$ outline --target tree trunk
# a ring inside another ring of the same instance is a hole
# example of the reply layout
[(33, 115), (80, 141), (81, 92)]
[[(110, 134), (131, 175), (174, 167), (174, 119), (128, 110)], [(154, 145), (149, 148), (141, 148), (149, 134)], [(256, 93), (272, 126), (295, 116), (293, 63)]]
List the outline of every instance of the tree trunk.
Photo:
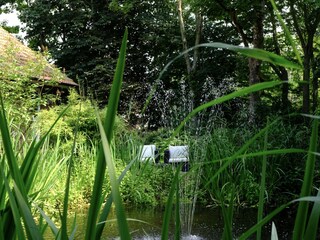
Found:
[(314, 114), (319, 114), (317, 113), (318, 103), (318, 90), (319, 86), (318, 79), (320, 76), (318, 68), (318, 63), (317, 65), (318, 59), (313, 58), (312, 61), (312, 71), (313, 75), (312, 82), (312, 110)]
[[(249, 61), (248, 65), (249, 67), (249, 85), (253, 85), (260, 82), (260, 75), (259, 77), (260, 71), (260, 66), (261, 62), (260, 61), (256, 59), (250, 58)], [(249, 103), (249, 122), (253, 122), (252, 123), (256, 121), (257, 110), (259, 102), (260, 102), (260, 94), (257, 92), (250, 94)]]
[[(264, 0), (260, 1), (259, 2), (259, 3), (255, 9), (255, 20), (253, 28), (253, 41), (252, 43), (254, 48), (263, 48), (263, 43), (264, 39), (263, 32), (263, 22), (265, 13), (264, 10), (265, 4)], [(260, 82), (261, 80), (260, 75), (260, 71), (261, 61), (256, 59), (250, 58), (249, 61), (249, 85), (253, 85)], [(249, 103), (249, 122), (253, 123), (256, 122), (257, 113), (258, 107), (260, 103), (260, 93), (256, 92), (250, 94)]]
[(288, 75), (288, 71), (284, 68), (282, 68), (280, 80), (284, 81), (284, 83), (282, 85), (281, 103), (281, 107), (282, 111), (287, 112), (290, 106), (290, 102), (288, 97), (289, 93), (289, 86), (288, 79), (289, 81)]
[[(293, 25), (296, 31), (302, 47), (304, 54), (304, 59), (303, 63), (304, 67), (303, 76), (303, 82), (304, 82), (302, 87), (303, 95), (302, 112), (308, 114), (310, 110), (310, 80), (311, 62), (313, 58), (313, 44), (314, 36), (319, 25), (320, 21), (320, 8), (318, 7), (310, 11), (307, 6), (307, 3), (301, 3), (299, 5), (295, 5), (296, 1), (292, 0), (289, 1), (290, 7), (290, 13), (292, 17), (293, 21)], [(313, 98), (314, 104), (313, 109), (317, 104), (317, 100), (318, 82), (313, 82), (312, 87)], [(297, 6), (300, 8), (301, 14), (299, 15), (303, 16), (303, 22), (299, 17), (298, 10)], [(301, 23), (304, 22), (304, 29), (301, 28)]]
[(310, 46), (306, 46), (306, 48), (304, 54), (304, 61), (303, 82), (304, 82), (302, 87), (303, 93), (303, 99), (302, 112), (306, 114), (308, 114), (310, 110), (310, 63), (312, 56), (312, 51), (310, 54)]
[[(196, 31), (195, 42), (195, 46), (200, 44), (201, 37), (202, 31), (202, 26), (203, 22), (202, 15), (199, 9), (196, 14)], [(197, 49), (194, 49), (193, 60), (193, 62), (191, 70), (193, 73), (196, 70), (198, 58), (199, 56), (199, 48), (195, 48)]]
[[(282, 91), (281, 96), (281, 109), (284, 113), (288, 113), (289, 108), (290, 106), (290, 102), (288, 97), (289, 93), (288, 73), (287, 69), (281, 66), (276, 66), (272, 64), (271, 66), (279, 78), (279, 79), (283, 81), (282, 88), (281, 86)], [(275, 17), (273, 9), (271, 5), (267, 5), (269, 6), (269, 10), (272, 27), (272, 37), (274, 48), (274, 50), (277, 55), (281, 55), (281, 53), (277, 33), (277, 26)]]
[[(180, 26), (180, 30), (181, 36), (182, 41), (183, 51), (186, 51), (188, 48), (188, 46), (185, 32), (185, 28), (183, 16), (182, 0), (177, 0), (178, 17)], [(190, 75), (192, 68), (191, 70), (191, 65), (188, 53), (185, 53), (184, 56), (187, 68), (187, 72), (189, 76)]]
[(289, 86), (288, 79), (289, 81), (288, 72), (286, 69), (287, 68), (276, 66), (271, 64), (272, 69), (273, 69), (279, 78), (279, 79), (283, 81), (283, 83), (281, 89), (282, 90), (281, 97), (281, 105), (280, 107), (282, 111), (283, 112), (287, 114), (291, 104), (290, 103), (288, 96), (289, 94)]

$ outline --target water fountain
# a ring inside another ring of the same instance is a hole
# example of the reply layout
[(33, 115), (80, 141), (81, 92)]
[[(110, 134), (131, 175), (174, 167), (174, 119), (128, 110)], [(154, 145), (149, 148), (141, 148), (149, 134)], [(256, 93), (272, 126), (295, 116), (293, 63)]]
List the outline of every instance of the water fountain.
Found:
[[(196, 167), (190, 171), (189, 148), (186, 144), (181, 146), (169, 146), (168, 149), (164, 153), (164, 164), (170, 164), (174, 167), (178, 167), (181, 168), (180, 185), (179, 187), (180, 191), (180, 204), (179, 208), (180, 212), (181, 234), (181, 239), (190, 240), (199, 240), (203, 238), (192, 234), (192, 230), (193, 218), (196, 205), (197, 196), (198, 188), (200, 181), (201, 167)], [(159, 163), (159, 155), (155, 145), (151, 144), (142, 146), (140, 150), (140, 162)], [(142, 238), (145, 240), (150, 239), (158, 239), (158, 236), (147, 236)]]
[(198, 190), (200, 182), (201, 173), (201, 169), (200, 165), (194, 165), (197, 163), (193, 162), (193, 167), (187, 172), (182, 171), (181, 174), (179, 186), (180, 194), (180, 204), (179, 208), (180, 216), (181, 234), (184, 239), (203, 239), (200, 237), (192, 234), (192, 229), (193, 221), (196, 205), (198, 194)]
[[(179, 185), (180, 195), (180, 204), (179, 208), (180, 216), (180, 220), (182, 239), (201, 239), (201, 237), (192, 234), (192, 230), (193, 218), (195, 210), (201, 173), (201, 169), (199, 166), (194, 168), (190, 172), (190, 165), (189, 148), (186, 144), (182, 146), (169, 146), (169, 150), (165, 151), (164, 160), (165, 164), (171, 164), (180, 167), (182, 166), (180, 174), (181, 174)], [(199, 162), (200, 162), (202, 158), (199, 158)]]
[[(190, 149), (186, 146), (169, 146), (169, 149), (164, 152), (164, 163), (182, 167), (180, 186), (180, 209), (181, 227), (182, 239), (202, 239), (198, 236), (192, 235), (193, 216), (195, 212), (198, 195), (201, 173), (201, 163), (205, 158), (205, 151), (202, 146), (191, 146), (193, 151), (190, 158), (189, 153)], [(158, 110), (161, 114), (157, 115), (158, 119), (159, 125), (171, 130), (178, 126), (185, 117), (195, 108), (194, 103), (194, 96), (187, 87), (187, 78), (180, 78), (177, 89), (171, 89), (166, 87), (165, 83), (160, 80), (157, 85), (157, 90), (154, 94), (152, 102), (153, 108)], [(194, 135), (193, 138), (198, 135), (202, 136), (204, 131), (211, 131), (214, 121), (221, 113), (220, 105), (200, 113), (185, 124), (184, 130)], [(224, 93), (221, 91), (231, 84), (230, 83), (222, 85), (225, 87), (215, 85), (211, 78), (204, 79), (203, 88), (206, 93), (203, 97), (200, 102), (203, 103), (218, 97)]]

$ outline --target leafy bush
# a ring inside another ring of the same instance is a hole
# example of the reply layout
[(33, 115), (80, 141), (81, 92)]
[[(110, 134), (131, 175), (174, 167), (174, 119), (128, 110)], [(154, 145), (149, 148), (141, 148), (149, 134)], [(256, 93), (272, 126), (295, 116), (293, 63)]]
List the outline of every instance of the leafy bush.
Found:
[(174, 172), (171, 166), (155, 165), (147, 163), (137, 163), (127, 174), (122, 183), (120, 188), (124, 201), (135, 205), (158, 206), (163, 206), (166, 202), (170, 190), (170, 186), (174, 176)]
[[(96, 111), (92, 104), (89, 100), (83, 100), (75, 91), (71, 91), (68, 98), (69, 108), (65, 115), (62, 118), (56, 125), (52, 131), (51, 130), (50, 138), (53, 143), (60, 139), (65, 142), (71, 144), (71, 140), (73, 139), (76, 128), (78, 131), (78, 142), (97, 142), (100, 137), (96, 120)], [(41, 110), (37, 115), (35, 126), (39, 128), (41, 134), (46, 133), (52, 125), (59, 115), (67, 106), (65, 105), (61, 105), (59, 106), (55, 106), (48, 109)], [(116, 117), (115, 122), (114, 133), (119, 135), (127, 130), (124, 122), (120, 117)], [(106, 107), (105, 109), (99, 110), (98, 113), (101, 119), (105, 117)]]

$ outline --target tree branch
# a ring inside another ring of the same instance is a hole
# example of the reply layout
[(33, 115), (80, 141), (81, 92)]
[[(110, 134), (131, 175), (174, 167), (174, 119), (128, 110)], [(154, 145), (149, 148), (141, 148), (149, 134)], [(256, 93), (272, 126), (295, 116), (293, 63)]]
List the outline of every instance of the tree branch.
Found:
[(244, 31), (242, 26), (238, 20), (237, 13), (235, 9), (230, 9), (225, 6), (222, 0), (215, 0), (218, 5), (226, 12), (227, 12), (231, 19), (232, 24), (236, 29), (237, 31), (240, 35), (243, 42), (246, 47), (249, 47), (249, 43), (248, 38)]
[[(203, 19), (202, 14), (200, 10), (199, 9), (196, 13), (196, 30), (195, 45), (199, 45), (200, 44), (202, 29), (203, 23)], [(192, 66), (191, 71), (194, 72), (196, 68), (199, 54), (199, 48), (195, 48), (194, 51), (193, 59), (193, 63)]]
[[(186, 51), (188, 48), (186, 36), (185, 32), (185, 28), (183, 16), (182, 0), (177, 0), (178, 20), (179, 18), (180, 28), (181, 37), (182, 39), (183, 51)], [(185, 53), (184, 56), (186, 63), (187, 67), (187, 71), (189, 75), (191, 72), (191, 65), (188, 53)]]
[(290, 12), (293, 20), (293, 24), (296, 30), (297, 34), (299, 38), (303, 49), (305, 49), (306, 44), (305, 39), (302, 32), (301, 28), (300, 28), (296, 13), (296, 11), (294, 7), (294, 1), (292, 0), (289, 1), (290, 7)]

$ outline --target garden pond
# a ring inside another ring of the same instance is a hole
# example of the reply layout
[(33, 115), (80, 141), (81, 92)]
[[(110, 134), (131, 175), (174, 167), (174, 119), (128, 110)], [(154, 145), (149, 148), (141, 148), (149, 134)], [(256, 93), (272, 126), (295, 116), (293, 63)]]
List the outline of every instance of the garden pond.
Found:
[[(161, 234), (162, 218), (164, 213), (164, 209), (154, 208), (127, 208), (127, 214), (128, 222), (131, 232), (132, 239), (141, 240), (161, 240)], [(201, 208), (197, 207), (194, 215), (191, 234), (184, 234), (182, 231), (182, 240), (218, 240), (222, 239), (223, 227), (223, 217), (220, 208)], [(253, 208), (240, 208), (234, 210), (233, 229), (233, 234), (235, 239), (256, 223), (257, 209)], [(274, 220), (278, 233), (279, 239), (291, 239), (294, 217), (295, 219), (295, 214), (290, 211), (284, 211), (277, 216)], [(102, 239), (119, 239), (115, 213), (113, 209), (110, 214), (109, 219), (105, 227), (103, 234)], [(77, 224), (75, 239), (84, 239), (86, 219), (85, 211), (80, 211), (76, 214)], [(271, 224), (267, 224), (263, 230), (263, 239), (271, 239)], [(170, 228), (170, 239), (173, 239), (174, 229), (174, 224), (172, 224)], [(54, 239), (54, 237), (48, 232), (44, 239)], [(74, 219), (70, 219), (70, 223), (71, 225)], [(255, 239), (253, 236), (251, 239)]]

